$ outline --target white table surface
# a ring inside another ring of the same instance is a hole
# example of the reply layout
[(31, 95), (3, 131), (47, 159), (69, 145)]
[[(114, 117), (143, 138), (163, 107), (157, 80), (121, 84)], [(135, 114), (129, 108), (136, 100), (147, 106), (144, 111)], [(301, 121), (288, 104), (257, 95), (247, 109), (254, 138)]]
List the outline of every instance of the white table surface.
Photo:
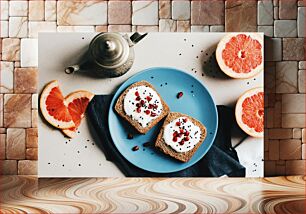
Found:
[[(40, 93), (45, 84), (54, 79), (59, 80), (64, 96), (72, 91), (82, 89), (90, 91), (96, 94), (107, 94), (114, 93), (117, 87), (128, 78), (141, 70), (151, 67), (174, 67), (190, 73), (203, 83), (211, 93), (217, 105), (223, 105), (234, 106), (239, 96), (247, 90), (259, 86), (263, 87), (263, 72), (253, 78), (246, 80), (238, 80), (225, 77), (215, 64), (216, 62), (212, 59), (217, 43), (226, 33), (150, 33), (135, 46), (135, 61), (129, 72), (121, 77), (109, 79), (97, 79), (84, 75), (77, 74), (69, 75), (65, 74), (64, 67), (77, 63), (80, 57), (87, 49), (89, 43), (96, 33), (40, 33), (38, 42), (39, 90)], [(79, 129), (81, 134), (69, 141), (63, 136), (61, 132), (49, 127), (39, 116), (39, 142), (38, 177), (119, 177), (124, 176), (112, 162), (106, 161), (104, 154), (94, 143), (95, 138), (88, 127), (86, 118), (82, 123)], [(263, 177), (263, 140), (249, 137), (236, 148), (241, 162), (247, 169), (247, 177)], [(244, 137), (238, 126), (234, 131), (232, 139), (233, 146)]]

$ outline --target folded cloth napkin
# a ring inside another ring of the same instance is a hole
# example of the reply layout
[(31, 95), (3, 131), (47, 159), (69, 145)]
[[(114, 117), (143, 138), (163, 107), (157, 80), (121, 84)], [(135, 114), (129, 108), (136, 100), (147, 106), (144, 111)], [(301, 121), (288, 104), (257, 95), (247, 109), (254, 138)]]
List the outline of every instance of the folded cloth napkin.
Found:
[(172, 173), (154, 173), (138, 168), (125, 159), (117, 149), (114, 144), (110, 135), (108, 125), (108, 114), (109, 108), (113, 95), (96, 95), (89, 104), (87, 111), (87, 117), (92, 128), (98, 138), (96, 143), (103, 151), (107, 160), (112, 161), (123, 173), (126, 177), (204, 177), (217, 177), (225, 175), (232, 177), (245, 177), (245, 167), (240, 164), (237, 154), (234, 148), (232, 148), (231, 141), (231, 126), (234, 122), (234, 114), (233, 109), (225, 106), (218, 106), (219, 125), (216, 138), (212, 146), (206, 155), (202, 159), (192, 166), (180, 171)]

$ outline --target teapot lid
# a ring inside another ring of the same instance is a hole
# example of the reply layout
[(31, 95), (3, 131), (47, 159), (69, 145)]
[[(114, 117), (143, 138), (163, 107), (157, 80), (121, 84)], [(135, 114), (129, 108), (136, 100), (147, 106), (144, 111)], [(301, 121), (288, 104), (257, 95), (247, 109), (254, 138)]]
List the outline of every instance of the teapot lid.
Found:
[(129, 45), (128, 43), (122, 35), (117, 33), (101, 33), (96, 36), (92, 41), (90, 45), (90, 48), (92, 56), (95, 60), (99, 64), (104, 67), (110, 68), (114, 68), (120, 66), (126, 62), (128, 58), (129, 54)]

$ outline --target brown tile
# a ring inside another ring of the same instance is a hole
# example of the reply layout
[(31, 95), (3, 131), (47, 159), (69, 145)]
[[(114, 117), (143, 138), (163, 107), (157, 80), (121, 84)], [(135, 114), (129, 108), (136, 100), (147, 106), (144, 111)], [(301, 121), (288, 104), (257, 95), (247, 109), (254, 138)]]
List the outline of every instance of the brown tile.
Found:
[(108, 32), (131, 32), (131, 25), (108, 25)]
[(211, 0), (209, 1), (192, 1), (191, 4), (191, 24), (194, 25), (223, 25), (224, 23), (224, 1), (215, 0)]
[(268, 147), (269, 145), (269, 160), (279, 160), (279, 141), (277, 140), (269, 140)]
[(227, 0), (225, 4), (225, 31), (228, 32), (256, 32), (257, 30), (257, 1), (255, 0), (247, 0), (249, 1), (241, 0)]
[(285, 128), (304, 128), (305, 126), (305, 120), (306, 114), (282, 114), (282, 127)]
[(26, 129), (26, 147), (29, 148), (37, 148), (38, 146), (38, 129), (36, 128), (30, 128)]
[(6, 128), (0, 128), (0, 134), (6, 134)]
[(295, 0), (279, 0), (279, 19), (296, 19), (297, 17), (297, 1)]
[(0, 166), (1, 170), (0, 171), (0, 175), (17, 175), (17, 161), (15, 160), (0, 160)]
[(284, 94), (282, 98), (282, 113), (306, 113), (306, 108), (305, 101), (306, 103), (306, 98), (305, 94)]
[(279, 144), (280, 150), (280, 159), (283, 160), (297, 160), (301, 159), (302, 155), (301, 157), (301, 140), (291, 139), (289, 140), (280, 140), (280, 146)]
[(26, 159), (29, 160), (38, 160), (38, 149), (36, 148), (29, 148), (27, 149), (26, 150)]
[(276, 128), (272, 129), (269, 129), (269, 139), (291, 139), (293, 137), (293, 133), (292, 129), (287, 129)]
[(274, 109), (272, 108), (266, 108), (265, 111), (265, 121), (264, 119), (265, 127), (268, 128), (273, 128), (274, 126)]
[(37, 175), (37, 161), (33, 160), (20, 160), (22, 161), (18, 161), (18, 175)]
[(306, 158), (306, 144), (302, 144), (302, 159), (305, 160)]
[(6, 38), (2, 40), (2, 59), (8, 61), (16, 61), (20, 60), (20, 39), (14, 38)]
[(3, 127), (3, 94), (0, 94), (0, 127)]
[(294, 128), (293, 131), (293, 138), (296, 139), (301, 139), (302, 137), (302, 129), (298, 128)]
[(15, 69), (14, 78), (14, 92), (17, 93), (35, 93), (37, 92), (38, 74), (38, 69), (36, 68), (17, 68)]
[(277, 165), (276, 163), (275, 171), (275, 175), (278, 176), (284, 176), (286, 173), (286, 169), (285, 165)]
[(5, 94), (4, 97), (4, 126), (7, 127), (22, 127), (24, 128), (31, 127), (31, 94)]
[(95, 29), (96, 32), (107, 32), (108, 30), (107, 29), (107, 25), (99, 25), (101, 26), (96, 26)]
[(264, 161), (264, 176), (275, 176), (276, 172), (276, 161)]
[(188, 21), (177, 21), (177, 32), (190, 32), (190, 22)]
[(279, 100), (275, 102), (274, 115), (273, 120), (274, 118), (274, 124), (273, 122), (274, 128), (276, 128), (282, 127), (282, 118), (281, 109), (282, 105), (281, 100)]
[(283, 38), (283, 60), (294, 60), (301, 61), (305, 59), (305, 49), (304, 38)]
[(306, 130), (304, 127), (302, 130), (302, 143), (306, 143)]
[(38, 126), (38, 110), (32, 110), (32, 127), (35, 128)]
[(171, 18), (171, 2), (169, 1), (159, 1), (159, 18), (162, 19), (167, 19)]
[(108, 23), (111, 24), (131, 24), (131, 2), (129, 1), (110, 1), (108, 4)]
[(305, 168), (306, 160), (293, 160), (289, 161), (286, 161), (286, 175), (305, 175)]
[(276, 74), (275, 72), (276, 66), (274, 62), (265, 62), (264, 69), (264, 89), (265, 93), (275, 93), (275, 82)]
[(7, 129), (6, 151), (6, 158), (9, 159), (16, 159), (20, 160), (21, 159), (25, 159), (25, 140), (26, 136), (25, 133), (25, 129), (17, 128), (11, 128)]
[(158, 26), (144, 26), (138, 25), (140, 26), (136, 26), (137, 32), (144, 32), (142, 33), (147, 32), (158, 32), (159, 28), (158, 30)]
[(0, 134), (0, 158), (1, 160), (5, 159), (5, 154), (6, 148), (5, 150), (6, 146), (6, 134)]

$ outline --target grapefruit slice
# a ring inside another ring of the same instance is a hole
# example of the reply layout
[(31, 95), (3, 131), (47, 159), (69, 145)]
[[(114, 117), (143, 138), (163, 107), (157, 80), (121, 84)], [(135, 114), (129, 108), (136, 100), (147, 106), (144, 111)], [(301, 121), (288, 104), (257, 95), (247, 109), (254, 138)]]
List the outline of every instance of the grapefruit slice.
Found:
[(255, 88), (248, 91), (241, 95), (237, 102), (236, 106), (235, 111), (236, 120), (241, 129), (249, 135), (255, 137), (263, 137), (264, 129), (264, 95), (263, 88)]
[(57, 128), (64, 129), (70, 128), (75, 126), (75, 125), (70, 114), (66, 105), (65, 106), (64, 98), (61, 91), (59, 87), (58, 81), (54, 80), (47, 84), (43, 90), (40, 97), (40, 109), (42, 114), (47, 121), (52, 125)]
[(75, 136), (77, 129), (79, 126), (81, 122), (82, 118), (84, 118), (86, 109), (89, 103), (94, 96), (95, 95), (87, 91), (83, 91), (81, 90), (82, 91), (77, 91), (70, 94), (65, 97), (65, 103), (67, 103), (68, 110), (70, 114), (75, 125), (74, 127), (67, 129), (62, 129), (62, 132), (67, 136), (71, 138)]
[(216, 52), (216, 58), (220, 68), (227, 75), (233, 78), (239, 78), (243, 79), (250, 78), (254, 76), (263, 71), (263, 35), (256, 33), (229, 33), (220, 41), (217, 47)]

